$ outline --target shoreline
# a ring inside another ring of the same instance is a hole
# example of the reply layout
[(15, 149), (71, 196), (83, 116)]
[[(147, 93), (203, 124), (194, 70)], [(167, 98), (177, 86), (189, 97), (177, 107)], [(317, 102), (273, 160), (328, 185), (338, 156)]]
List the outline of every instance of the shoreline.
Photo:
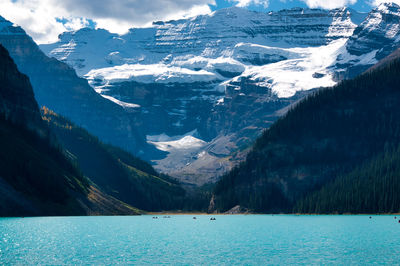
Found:
[(119, 214), (113, 215), (72, 215), (40, 216), (0, 216), (0, 219), (7, 218), (35, 218), (42, 217), (40, 218), (46, 217), (50, 218), (71, 217), (134, 217), (146, 215), (151, 216), (151, 215), (156, 216), (172, 216), (170, 215), (178, 216), (182, 215), (191, 216), (218, 216), (241, 215), (257, 215), (280, 216), (399, 216), (400, 221), (400, 213), (375, 213), (365, 214), (355, 213), (333, 214), (300, 214), (296, 213), (286, 214), (282, 213), (278, 214), (264, 213), (216, 213), (194, 212), (144, 212), (137, 215), (117, 215)]
[(281, 216), (287, 215), (296, 216), (396, 216), (396, 215), (400, 216), (400, 213), (364, 213), (346, 213), (340, 214), (336, 213), (330, 214), (324, 214), (312, 213), (308, 214), (292, 213), (285, 214), (285, 213), (276, 214), (266, 213), (212, 213), (192, 212), (194, 213), (188, 212), (148, 212), (141, 215), (157, 215), (161, 216), (166, 215), (206, 215), (211, 216), (232, 215), (260, 215)]

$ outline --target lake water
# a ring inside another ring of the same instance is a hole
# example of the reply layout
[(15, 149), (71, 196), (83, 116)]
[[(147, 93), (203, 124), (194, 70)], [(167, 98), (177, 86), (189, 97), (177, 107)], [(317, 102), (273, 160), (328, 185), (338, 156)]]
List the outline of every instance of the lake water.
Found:
[(356, 216), (235, 215), (231, 216), (215, 216), (217, 221), (210, 221), (210, 216), (202, 215), (195, 220), (190, 216), (180, 215), (165, 219), (160, 216), (157, 220), (148, 215), (133, 217), (50, 217), (28, 218), (8, 218), (0, 219), (0, 264), (167, 264), (226, 264), (265, 264), (365, 264), (369, 263), (400, 264), (400, 223), (391, 216)]

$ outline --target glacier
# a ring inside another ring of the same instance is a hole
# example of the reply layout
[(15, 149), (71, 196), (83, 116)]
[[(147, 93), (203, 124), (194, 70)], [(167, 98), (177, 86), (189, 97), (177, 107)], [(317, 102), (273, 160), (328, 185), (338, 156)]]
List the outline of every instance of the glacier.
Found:
[[(285, 112), (287, 108), (315, 89), (332, 86), (344, 79), (352, 77), (366, 70), (396, 48), (400, 39), (399, 29), (400, 7), (392, 3), (385, 3), (368, 13), (360, 13), (348, 8), (329, 10), (296, 8), (274, 12), (257, 12), (235, 7), (219, 10), (207, 15), (168, 21), (156, 21), (148, 28), (132, 28), (127, 34), (119, 35), (100, 29), (85, 28), (61, 34), (58, 42), (39, 46), (46, 54), (72, 66), (79, 76), (86, 78), (95, 91), (107, 99), (122, 106), (129, 112), (139, 113), (143, 122), (141, 130), (147, 141), (160, 150), (168, 152), (165, 158), (153, 160), (159, 170), (180, 178), (186, 182), (199, 184), (209, 182), (214, 176), (230, 169), (245, 153), (246, 149), (259, 134)], [(163, 140), (153, 137), (162, 135), (171, 136)], [(196, 136), (188, 134), (196, 129)]]

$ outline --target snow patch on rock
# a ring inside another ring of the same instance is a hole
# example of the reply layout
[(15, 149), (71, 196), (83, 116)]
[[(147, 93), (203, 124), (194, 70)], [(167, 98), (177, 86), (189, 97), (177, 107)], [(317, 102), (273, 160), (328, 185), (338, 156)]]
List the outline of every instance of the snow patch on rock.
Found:
[(111, 96), (106, 95), (102, 95), (101, 93), (101, 96), (121, 106), (125, 108), (140, 108), (141, 106), (137, 104), (129, 103), (121, 101)]
[(148, 65), (138, 64), (127, 64), (111, 67), (92, 70), (84, 76), (89, 80), (90, 83), (101, 81), (105, 84), (110, 84), (128, 81), (134, 81), (144, 83), (182, 83), (205, 82), (214, 82), (221, 78), (216, 74), (203, 70), (195, 71), (190, 69), (162, 64), (152, 64)]
[(208, 143), (194, 136), (198, 135), (197, 130), (192, 131), (180, 136), (175, 136), (171, 137), (165, 134), (165, 133), (158, 135), (147, 136), (147, 143), (154, 145), (158, 149), (162, 151), (170, 152), (173, 150), (179, 150), (196, 149), (204, 146)]
[(256, 82), (260, 86), (269, 88), (279, 97), (284, 98), (293, 96), (298, 90), (308, 90), (320, 87), (326, 87), (335, 85), (336, 83), (333, 79), (333, 74), (329, 67), (334, 64), (339, 53), (346, 43), (347, 39), (340, 39), (330, 43), (329, 45), (320, 47), (298, 48), (293, 48), (287, 49), (288, 54), (297, 55), (298, 57), (262, 66), (250, 66), (240, 77), (236, 77), (231, 81), (238, 82), (241, 78), (246, 77)]

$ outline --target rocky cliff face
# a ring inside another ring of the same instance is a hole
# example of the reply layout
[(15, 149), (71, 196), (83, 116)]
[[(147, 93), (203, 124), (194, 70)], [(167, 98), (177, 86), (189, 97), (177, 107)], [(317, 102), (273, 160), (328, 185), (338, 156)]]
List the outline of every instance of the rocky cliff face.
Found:
[(15, 64), (9, 56), (8, 52), (4, 47), (0, 45), (0, 57), (2, 61), (0, 65), (0, 113), (4, 119), (16, 124), (24, 125), (41, 134), (45, 134), (45, 130), (41, 120), (41, 116), (36, 102), (34, 96), (33, 91), (27, 76), (19, 72)]
[(390, 54), (400, 46), (400, 6), (394, 3), (384, 3), (370, 12), (366, 19), (355, 29), (354, 33), (350, 38), (342, 52), (338, 56), (336, 65), (337, 69), (337, 73), (341, 74), (345, 78), (353, 77), (365, 70)]
[(399, 31), (400, 33), (400, 6), (394, 3), (386, 3), (378, 7), (371, 12), (369, 14), (365, 21), (359, 25), (352, 36), (350, 38), (346, 46), (347, 51), (352, 55), (356, 55), (358, 56), (376, 51), (376, 59), (379, 60), (383, 59), (393, 51), (393, 48), (397, 46), (400, 40)]
[[(58, 43), (40, 46), (45, 52), (73, 66), (82, 76), (91, 70), (111, 66), (136, 63), (147, 64), (157, 63), (164, 59), (164, 62), (182, 55), (194, 55), (215, 58), (225, 55), (230, 55), (237, 50), (236, 45), (240, 43), (249, 43), (282, 48), (320, 46), (341, 38), (351, 36), (354, 30), (360, 22), (364, 15), (349, 9), (337, 9), (329, 11), (317, 9), (295, 9), (266, 13), (249, 11), (244, 9), (234, 7), (217, 11), (209, 15), (198, 16), (190, 19), (154, 22), (152, 27), (135, 29), (124, 35), (112, 34), (102, 29), (94, 30), (87, 28), (72, 32), (67, 32), (61, 35)], [(254, 64), (272, 61), (276, 61), (279, 55), (270, 54), (271, 60), (263, 59), (263, 54), (249, 51), (248, 56), (253, 56)]]

